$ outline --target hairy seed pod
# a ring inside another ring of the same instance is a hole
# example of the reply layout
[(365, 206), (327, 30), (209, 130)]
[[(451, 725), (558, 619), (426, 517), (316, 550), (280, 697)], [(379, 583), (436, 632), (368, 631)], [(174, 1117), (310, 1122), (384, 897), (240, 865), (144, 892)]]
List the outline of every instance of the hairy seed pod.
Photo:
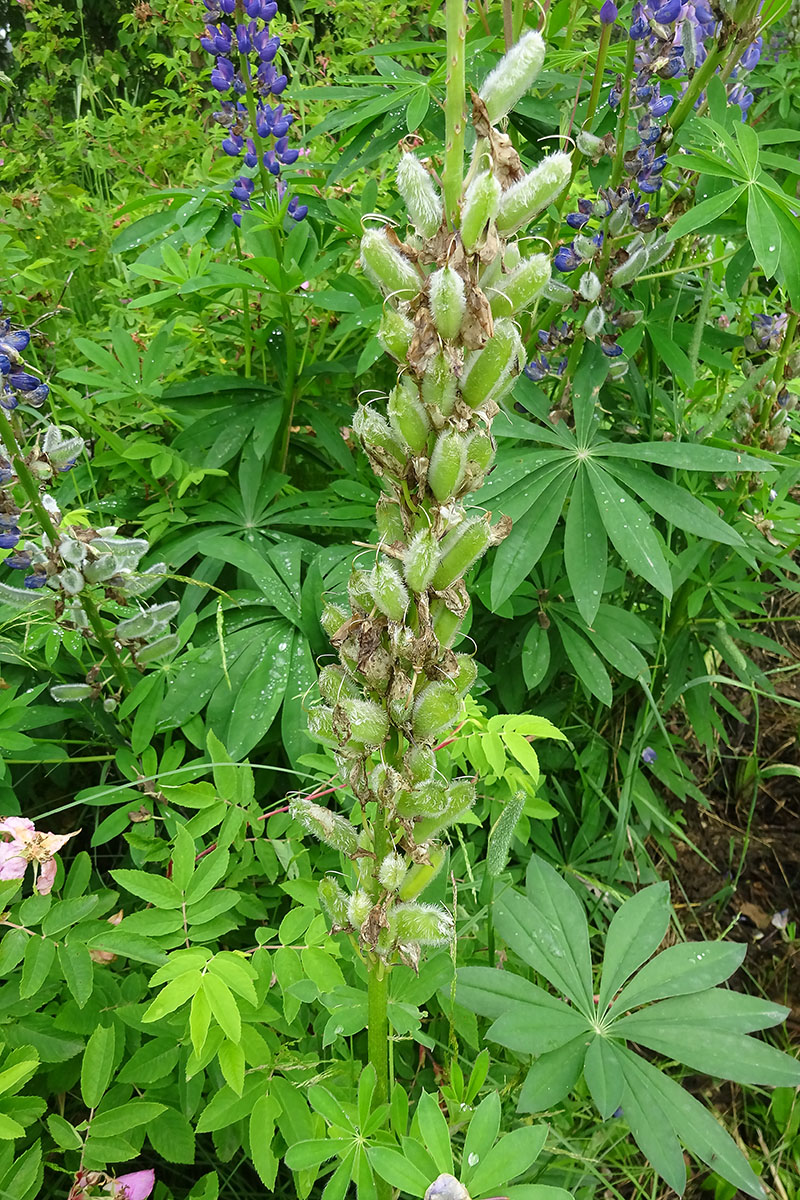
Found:
[(521, 261), (517, 267), (499, 281), (491, 301), (491, 310), (494, 317), (509, 316), (516, 312), (527, 308), (540, 294), (550, 278), (551, 269), (549, 257), (543, 254), (537, 254)]
[(452, 936), (454, 929), (453, 921), (449, 913), (438, 905), (427, 905), (411, 902), (396, 904), (388, 914), (389, 930), (393, 940), (400, 943), (409, 942), (433, 946), (446, 944)]
[(370, 229), (363, 235), (361, 243), (361, 261), (365, 272), (386, 295), (398, 300), (413, 300), (420, 290), (420, 279), (412, 264), (390, 241), (384, 228), (380, 230)]
[(78, 702), (91, 698), (93, 693), (92, 687), (86, 684), (80, 683), (67, 684), (55, 685), (50, 688), (50, 694), (53, 700), (59, 703), (68, 702)]
[(463, 696), (471, 689), (476, 680), (478, 672), (477, 664), (471, 655), (464, 653), (459, 653), (455, 655), (458, 666), (457, 674), (453, 677), (452, 681), (459, 694)]
[(495, 124), (510, 112), (522, 96), (529, 91), (541, 71), (545, 55), (545, 45), (538, 31), (529, 30), (509, 50), (487, 77), (480, 90), (480, 96), (486, 106), (491, 123)]
[(377, 607), (391, 620), (401, 622), (407, 610), (409, 601), (408, 591), (398, 570), (393, 564), (385, 560), (379, 560), (370, 574), (369, 581), (370, 592)]
[(350, 896), (348, 903), (348, 922), (355, 930), (359, 930), (364, 923), (369, 917), (373, 907), (373, 901), (366, 891), (359, 889)]
[(439, 561), (439, 542), (429, 527), (416, 532), (409, 545), (404, 556), (404, 572), (406, 581), (413, 592), (417, 594), (423, 594), (430, 584)]
[(408, 901), (417, 899), (438, 874), (445, 860), (445, 850), (441, 847), (433, 847), (428, 851), (429, 863), (417, 863), (411, 866), (399, 891), (399, 900)]
[(577, 148), (582, 155), (594, 159), (599, 158), (605, 151), (605, 143), (603, 139), (582, 130), (577, 133), (576, 142)]
[(410, 218), (418, 233), (425, 238), (431, 238), (437, 233), (442, 221), (443, 209), (441, 199), (430, 175), (421, 162), (412, 153), (404, 153), (401, 157), (396, 176), (398, 190), (403, 199)]
[(631, 212), (629, 205), (623, 204), (612, 212), (608, 220), (608, 233), (613, 237), (618, 237), (624, 232), (630, 220)]
[(341, 627), (350, 616), (350, 612), (341, 605), (328, 602), (323, 608), (320, 620), (321, 625), (325, 633), (331, 638)]
[(551, 277), (543, 290), (543, 297), (552, 302), (566, 306), (572, 304), (572, 289), (566, 284)]
[(348, 910), (349, 897), (334, 878), (330, 876), (325, 876), (318, 885), (318, 892), (320, 901), (332, 924), (338, 927), (344, 927), (349, 923)]
[(411, 679), (397, 668), (393, 673), (390, 691), (387, 701), (387, 710), (393, 723), (399, 727), (405, 726), (410, 719), (413, 712), (414, 700), (414, 693)]
[(557, 198), (569, 183), (571, 172), (571, 155), (558, 150), (544, 159), (534, 170), (503, 193), (496, 221), (498, 231), (504, 235), (514, 232), (531, 221)]
[(316, 740), (330, 747), (338, 747), (339, 739), (334, 728), (332, 710), (324, 705), (310, 709), (308, 713), (308, 727), (310, 735)]
[(584, 321), (583, 328), (587, 337), (592, 338), (596, 337), (603, 329), (605, 324), (605, 314), (603, 308), (598, 305), (590, 309)]
[(333, 706), (345, 698), (354, 699), (360, 697), (361, 693), (356, 683), (340, 666), (325, 665), (320, 672), (318, 680), (318, 686), (322, 698)]
[(438, 333), (444, 340), (452, 340), (458, 336), (466, 309), (465, 287), (462, 277), (450, 266), (445, 266), (431, 274), (429, 278), (429, 293), (431, 313)]
[(489, 433), (481, 430), (476, 430), (468, 437), (467, 450), (467, 462), (474, 464), (481, 472), (486, 473), (493, 462), (496, 449), (494, 441)]
[(378, 332), (378, 338), (386, 352), (400, 362), (405, 361), (414, 333), (414, 325), (407, 317), (391, 307), (385, 307), (382, 316)]
[(404, 376), (390, 394), (388, 404), (388, 414), (390, 426), (397, 436), (414, 455), (424, 454), (427, 449), (427, 441), (431, 426), (425, 406), (420, 399), (418, 389), (408, 377)]
[(354, 568), (348, 582), (348, 595), (353, 611), (359, 610), (368, 614), (374, 607), (374, 599), (370, 588), (371, 576), (369, 572)]
[(402, 785), (402, 778), (397, 770), (381, 762), (372, 769), (369, 776), (369, 788), (382, 804), (390, 804), (393, 800), (395, 795)]
[(422, 745), (416, 746), (411, 744), (404, 757), (404, 767), (411, 780), (417, 783), (429, 780), (433, 776), (436, 761), (434, 751), (428, 746)]
[(628, 259), (611, 274), (611, 286), (616, 287), (623, 286), (633, 281), (647, 266), (648, 255), (646, 247), (640, 247), (629, 255)]
[(578, 291), (581, 297), (593, 304), (598, 299), (601, 289), (601, 283), (597, 275), (593, 271), (588, 271), (582, 277), (579, 284)]
[(446, 810), (448, 797), (446, 785), (433, 778), (419, 782), (412, 790), (402, 789), (397, 795), (395, 804), (397, 815), (406, 819), (421, 817), (432, 817), (440, 815)]
[(391, 892), (396, 892), (401, 888), (407, 872), (407, 866), (403, 857), (396, 853), (388, 853), (381, 862), (378, 871), (378, 880), (382, 887)]
[(290, 816), (321, 841), (344, 854), (349, 855), (355, 852), (358, 842), (356, 831), (346, 818), (308, 800), (296, 796), (289, 802)]
[(388, 720), (385, 710), (377, 703), (369, 700), (344, 698), (339, 704), (345, 713), (350, 724), (352, 737), (366, 746), (377, 747), (384, 742), (388, 733)]
[(457, 385), (456, 378), (449, 364), (443, 354), (439, 353), (430, 362), (426, 368), (422, 382), (422, 399), (429, 409), (437, 409), (445, 418), (451, 414), (455, 404), (457, 393)]
[(674, 242), (670, 241), (665, 234), (649, 244), (647, 248), (647, 266), (652, 267), (658, 265), (667, 258), (674, 248)]
[(441, 646), (448, 648), (452, 646), (456, 639), (464, 617), (450, 610), (443, 600), (436, 598), (431, 605), (431, 615), (434, 632)]
[(457, 695), (451, 685), (435, 681), (429, 685), (416, 701), (413, 715), (412, 730), (415, 741), (422, 742), (430, 742), (454, 724), (461, 710), (462, 704), (461, 698)]
[(499, 210), (502, 191), (500, 184), (491, 171), (485, 171), (477, 174), (470, 183), (465, 194), (462, 208), (460, 233), (463, 246), (468, 253), (472, 253), (482, 242), (487, 225), (495, 218)]
[(502, 255), (502, 263), (505, 271), (509, 273), (513, 271), (520, 265), (522, 258), (519, 242), (513, 241), (506, 244)]
[(583, 260), (588, 261), (592, 260), (599, 252), (600, 248), (593, 239), (583, 234), (576, 234), (573, 243), (574, 250)]
[(381, 541), (390, 545), (396, 542), (405, 542), (405, 533), (399, 504), (391, 497), (383, 495), (377, 500), (376, 511), (376, 524)]
[(461, 381), (461, 390), (464, 400), (473, 409), (490, 400), (496, 400), (504, 394), (525, 357), (524, 347), (517, 329), (511, 320), (502, 317), (494, 324), (494, 335), (481, 350), (474, 351), (467, 359)]
[(160, 637), (141, 648), (136, 653), (136, 661), (142, 665), (152, 662), (165, 657), (175, 652), (180, 646), (181, 642), (178, 634), (172, 633)]
[(439, 434), (431, 455), (428, 471), (428, 485), (439, 504), (444, 504), (455, 495), (463, 479), (466, 466), (466, 440), (462, 435), (451, 429), (446, 429)]
[(487, 549), (491, 539), (490, 528), (484, 516), (477, 516), (465, 520), (448, 533), (441, 543), (441, 559), (433, 580), (433, 586), (438, 591), (443, 591), (461, 578)]
[(356, 412), (353, 419), (352, 426), (354, 432), (366, 450), (372, 449), (383, 451), (384, 455), (395, 461), (399, 467), (405, 464), (405, 455), (402, 447), (390, 428), (388, 422), (377, 412), (369, 406), (362, 406)]
[(425, 818), (416, 825), (414, 830), (415, 838), (418, 842), (424, 841), (437, 834), (441, 830), (452, 824), (462, 817), (474, 804), (476, 796), (475, 782), (468, 778), (460, 778), (453, 781), (448, 788), (447, 799), (444, 810), (441, 814)]

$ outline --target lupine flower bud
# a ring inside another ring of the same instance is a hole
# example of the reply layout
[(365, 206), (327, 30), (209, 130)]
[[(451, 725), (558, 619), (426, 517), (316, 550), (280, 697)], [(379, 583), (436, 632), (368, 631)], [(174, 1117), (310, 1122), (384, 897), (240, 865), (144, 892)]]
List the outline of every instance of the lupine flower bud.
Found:
[(405, 533), (401, 516), (399, 505), (392, 501), (390, 497), (384, 495), (379, 498), (376, 507), (376, 521), (378, 532), (382, 541), (390, 545), (395, 542), (405, 540)]
[(369, 584), (371, 594), (376, 605), (390, 620), (402, 621), (408, 608), (409, 598), (408, 591), (398, 570), (390, 562), (379, 560), (371, 572)]
[(417, 863), (411, 866), (399, 891), (399, 898), (404, 901), (408, 901), (416, 899), (434, 879), (439, 872), (445, 860), (445, 851), (440, 847), (435, 847), (428, 851), (429, 863)]
[(433, 586), (438, 591), (443, 591), (461, 578), (486, 550), (490, 543), (490, 531), (488, 523), (484, 516), (477, 516), (465, 520), (447, 534), (440, 544), (441, 556), (439, 565), (433, 579)]
[(347, 698), (356, 699), (361, 695), (360, 690), (357, 684), (340, 666), (332, 665), (327, 665), (321, 670), (318, 681), (318, 686), (322, 698), (330, 704), (334, 705)]
[(408, 377), (404, 376), (390, 394), (388, 404), (388, 415), (391, 428), (413, 454), (420, 455), (426, 452), (428, 436), (431, 426), (426, 409), (419, 397), (418, 390)]
[(396, 461), (398, 466), (404, 463), (405, 457), (403, 450), (385, 419), (370, 406), (361, 406), (354, 415), (352, 429), (366, 449), (371, 449), (383, 451), (385, 455)]
[(441, 199), (429, 173), (412, 153), (403, 153), (398, 167), (396, 176), (398, 189), (405, 203), (409, 216), (417, 231), (422, 237), (432, 238), (441, 226), (443, 211)]
[(571, 173), (571, 158), (569, 154), (559, 151), (544, 159), (534, 170), (503, 193), (496, 221), (498, 231), (503, 234), (512, 233), (530, 221), (549, 206), (560, 194), (568, 184)]
[(642, 246), (629, 255), (628, 259), (612, 273), (611, 284), (615, 287), (623, 286), (633, 281), (646, 267), (648, 258), (647, 249)]
[(427, 528), (417, 532), (411, 540), (404, 557), (404, 572), (406, 581), (413, 592), (417, 594), (423, 594), (430, 584), (439, 562), (439, 543), (431, 529)]
[(369, 747), (378, 747), (384, 742), (388, 733), (388, 720), (385, 710), (378, 704), (373, 701), (356, 698), (342, 698), (340, 704), (350, 723), (352, 737)]
[(439, 434), (431, 455), (428, 471), (428, 484), (436, 499), (440, 504), (444, 504), (454, 496), (463, 479), (466, 466), (466, 440), (462, 435), (451, 429), (446, 429)]
[(605, 313), (600, 305), (591, 308), (584, 321), (583, 329), (587, 337), (594, 338), (603, 330), (605, 322)]
[(348, 896), (334, 878), (330, 876), (325, 876), (318, 885), (318, 894), (323, 908), (327, 913), (333, 925), (344, 927), (348, 924)]
[(378, 878), (382, 887), (391, 892), (395, 892), (399, 890), (405, 878), (407, 870), (406, 862), (401, 855), (394, 853), (389, 853), (381, 862), (378, 873)]
[(522, 96), (530, 89), (541, 71), (545, 54), (544, 42), (537, 31), (527, 31), (507, 53), (487, 77), (480, 90), (480, 96), (486, 105), (490, 121), (495, 124), (509, 113)]
[(326, 844), (346, 855), (354, 853), (357, 848), (357, 835), (349, 821), (344, 817), (301, 797), (295, 797), (290, 802), (290, 815), (296, 820), (309, 832)]
[(527, 308), (541, 292), (550, 278), (550, 261), (548, 255), (538, 254), (521, 261), (518, 266), (500, 280), (491, 298), (491, 310), (494, 317), (509, 316), (518, 311)]
[(472, 253), (482, 240), (487, 224), (496, 217), (499, 209), (502, 192), (501, 185), (492, 172), (487, 171), (477, 174), (466, 190), (462, 209), (460, 233), (462, 242), (468, 253)]
[(397, 360), (404, 362), (414, 333), (413, 323), (405, 316), (392, 307), (385, 307), (382, 316), (378, 333), (378, 337), (384, 349)]
[(414, 707), (412, 730), (416, 741), (429, 742), (454, 724), (461, 710), (462, 700), (449, 685), (441, 682), (432, 682), (419, 697)]
[(599, 16), (602, 24), (606, 25), (610, 25), (616, 22), (618, 15), (618, 10), (616, 4), (611, 0), (605, 0), (600, 10)]
[(446, 417), (451, 414), (455, 403), (457, 392), (457, 386), (456, 379), (451, 368), (443, 354), (439, 353), (430, 362), (426, 369), (422, 382), (422, 397), (425, 404), (430, 408), (438, 409), (442, 416)]
[(457, 336), (466, 310), (465, 289), (461, 276), (450, 266), (446, 266), (432, 273), (429, 280), (429, 291), (431, 311), (438, 334), (446, 340), (452, 340)]
[(471, 689), (477, 677), (478, 671), (477, 663), (471, 655), (464, 653), (460, 653), (455, 656), (458, 666), (458, 670), (452, 681), (459, 694), (463, 696)]
[(433, 946), (446, 944), (452, 937), (454, 929), (453, 921), (449, 913), (437, 906), (409, 902), (396, 905), (389, 911), (388, 917), (390, 934), (395, 942), (409, 942)]
[(586, 300), (593, 303), (599, 297), (601, 289), (601, 284), (599, 279), (593, 271), (589, 271), (584, 274), (579, 282), (578, 291), (581, 297)]
[(359, 889), (349, 897), (347, 914), (349, 923), (358, 931), (368, 918), (373, 908), (373, 901), (366, 891)]
[(320, 618), (320, 622), (323, 629), (326, 634), (331, 637), (337, 632), (349, 617), (350, 613), (342, 606), (330, 603), (327, 603), (324, 607)]
[(431, 778), (435, 769), (436, 762), (434, 753), (429, 746), (421, 745), (417, 746), (411, 745), (404, 756), (404, 767), (413, 781), (418, 782), (426, 781)]
[(412, 300), (420, 291), (420, 280), (413, 266), (390, 241), (385, 230), (369, 230), (363, 235), (361, 243), (361, 262), (366, 273), (387, 296), (402, 300)]
[(495, 323), (493, 336), (481, 350), (474, 351), (466, 360), (461, 382), (462, 397), (473, 410), (489, 400), (496, 400), (504, 394), (525, 358), (524, 349), (516, 326), (510, 319), (502, 318)]

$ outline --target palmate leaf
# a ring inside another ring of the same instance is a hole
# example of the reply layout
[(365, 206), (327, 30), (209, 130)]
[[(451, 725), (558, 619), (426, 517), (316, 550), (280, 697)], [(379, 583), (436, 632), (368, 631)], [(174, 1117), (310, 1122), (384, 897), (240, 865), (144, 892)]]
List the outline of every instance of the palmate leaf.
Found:
[(670, 571), (651, 523), (644, 511), (625, 490), (619, 487), (608, 472), (593, 462), (587, 466), (589, 479), (602, 520), (612, 544), (633, 573), (645, 579), (669, 599), (673, 590)]
[(579, 469), (566, 515), (564, 538), (564, 563), (575, 601), (581, 616), (587, 626), (592, 626), (600, 605), (607, 572), (607, 538), (597, 505), (584, 469)]
[(623, 983), (655, 952), (667, 931), (670, 914), (670, 891), (668, 883), (658, 883), (642, 890), (624, 902), (613, 917), (607, 932), (597, 1010), (602, 1013)]

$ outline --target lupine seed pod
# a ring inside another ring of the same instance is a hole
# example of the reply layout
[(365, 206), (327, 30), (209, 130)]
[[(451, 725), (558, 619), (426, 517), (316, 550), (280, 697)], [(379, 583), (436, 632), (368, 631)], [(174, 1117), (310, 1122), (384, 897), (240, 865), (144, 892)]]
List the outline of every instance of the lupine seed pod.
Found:
[(481, 350), (474, 351), (467, 359), (461, 381), (461, 390), (464, 400), (473, 410), (488, 401), (499, 398), (507, 388), (525, 356), (519, 332), (511, 320), (502, 317), (495, 323), (493, 336)]
[(399, 898), (404, 901), (410, 901), (418, 898), (438, 874), (445, 860), (445, 850), (439, 846), (429, 849), (428, 856), (430, 861), (426, 863), (416, 863), (411, 866), (399, 891)]
[(352, 737), (369, 747), (378, 747), (384, 742), (388, 733), (388, 719), (384, 708), (376, 702), (363, 699), (344, 698), (339, 702), (349, 721)]
[(356, 412), (353, 419), (352, 427), (354, 432), (366, 449), (373, 449), (382, 451), (399, 466), (405, 463), (405, 457), (402, 447), (390, 428), (388, 422), (377, 412), (369, 406), (362, 406)]
[(439, 353), (429, 363), (423, 376), (422, 385), (422, 399), (429, 409), (437, 409), (444, 418), (452, 413), (457, 395), (457, 386), (455, 377), (443, 354)]
[(405, 860), (401, 855), (392, 852), (386, 855), (381, 862), (378, 872), (378, 878), (382, 887), (391, 892), (397, 892), (401, 887), (406, 875), (407, 867)]
[(374, 607), (374, 599), (371, 589), (371, 573), (358, 569), (353, 569), (348, 582), (348, 595), (352, 609), (369, 613)]
[(463, 521), (445, 536), (441, 543), (441, 559), (433, 580), (433, 586), (438, 591), (443, 591), (462, 577), (486, 550), (490, 544), (491, 536), (489, 525), (484, 516), (476, 516)]
[(582, 130), (578, 132), (576, 139), (576, 145), (578, 150), (582, 155), (595, 159), (600, 157), (605, 151), (605, 141), (586, 131)]
[(463, 696), (471, 689), (477, 677), (478, 670), (476, 661), (470, 654), (459, 653), (455, 656), (458, 666), (458, 670), (452, 681), (459, 694)]
[(433, 836), (457, 820), (474, 805), (476, 794), (475, 783), (470, 778), (460, 778), (453, 781), (448, 788), (447, 801), (444, 810), (438, 815), (425, 818), (415, 826), (415, 841), (424, 841)]
[(378, 332), (378, 337), (384, 349), (393, 357), (400, 362), (404, 362), (414, 333), (413, 323), (403, 314), (388, 305), (384, 308)]
[(434, 779), (429, 779), (421, 782), (412, 789), (401, 789), (396, 798), (396, 813), (403, 818), (432, 817), (441, 815), (447, 808), (448, 797), (447, 786)]
[(136, 660), (141, 666), (170, 655), (180, 648), (181, 640), (177, 633), (166, 634), (138, 650), (136, 654)]
[(408, 377), (404, 376), (390, 394), (387, 408), (391, 428), (413, 454), (420, 455), (426, 452), (428, 436), (431, 426), (427, 412), (416, 387)]
[(115, 561), (112, 555), (108, 554), (102, 554), (94, 562), (90, 562), (85, 565), (83, 572), (86, 579), (91, 583), (96, 583), (103, 582), (111, 578), (115, 574), (117, 569)]
[(446, 648), (451, 647), (455, 641), (464, 617), (450, 610), (442, 599), (435, 599), (431, 605), (431, 615), (434, 632), (440, 644)]
[(434, 753), (429, 746), (422, 745), (416, 746), (411, 744), (404, 757), (404, 766), (411, 779), (416, 782), (422, 782), (428, 780), (433, 776), (436, 762)]
[(381, 540), (390, 545), (396, 542), (405, 540), (405, 534), (399, 505), (388, 496), (384, 495), (378, 499), (376, 507), (376, 524)]
[(371, 913), (373, 906), (373, 901), (366, 891), (359, 889), (350, 896), (348, 902), (348, 922), (354, 929), (359, 930)]
[(597, 275), (591, 271), (587, 271), (582, 277), (579, 283), (578, 292), (582, 298), (592, 303), (598, 299), (601, 289), (601, 283)]
[(420, 279), (412, 264), (390, 241), (385, 230), (370, 229), (363, 235), (361, 243), (361, 261), (365, 272), (386, 295), (399, 300), (412, 300), (420, 291)]
[(371, 572), (369, 582), (370, 593), (378, 609), (391, 620), (402, 622), (408, 607), (409, 599), (408, 591), (398, 570), (394, 565), (384, 560), (379, 560)]
[(291, 800), (289, 805), (290, 815), (308, 831), (326, 844), (346, 855), (354, 854), (359, 844), (354, 828), (346, 818), (312, 802), (303, 798), (297, 797)]
[(550, 278), (551, 268), (549, 256), (542, 254), (537, 254), (521, 261), (517, 267), (499, 280), (491, 299), (491, 310), (494, 317), (510, 316), (514, 313), (527, 308), (540, 294)]
[(435, 682), (429, 685), (418, 699), (414, 707), (412, 730), (415, 741), (430, 742), (454, 724), (461, 710), (462, 701), (449, 684)]
[(642, 246), (629, 255), (628, 259), (612, 273), (611, 282), (612, 287), (623, 286), (633, 281), (647, 266), (648, 254), (647, 249)]
[(502, 255), (502, 263), (505, 270), (510, 273), (522, 262), (522, 255), (518, 241), (507, 242)]
[(476, 430), (468, 437), (467, 452), (468, 464), (472, 463), (483, 473), (487, 472), (493, 461), (496, 448), (493, 439), (490, 434), (481, 430)]
[(551, 277), (543, 290), (544, 297), (551, 302), (563, 305), (569, 305), (572, 301), (572, 289), (566, 284)]
[(599, 252), (600, 248), (594, 239), (582, 234), (577, 234), (573, 240), (573, 247), (577, 254), (585, 261), (589, 261), (596, 257)]
[(431, 313), (438, 333), (444, 340), (452, 340), (458, 335), (466, 309), (465, 288), (463, 278), (451, 267), (447, 265), (432, 273), (429, 278), (429, 293)]
[(330, 747), (339, 746), (339, 739), (334, 729), (332, 709), (322, 705), (311, 709), (308, 713), (308, 726), (310, 735), (316, 740)]
[(447, 944), (453, 935), (454, 927), (452, 916), (437, 905), (427, 905), (411, 902), (396, 904), (390, 911), (388, 917), (390, 935), (395, 942), (404, 943), (408, 942), (433, 946)]
[(650, 267), (658, 265), (667, 258), (674, 248), (675, 243), (670, 241), (666, 235), (656, 239), (647, 246), (647, 266)]
[(369, 777), (369, 785), (372, 792), (382, 803), (389, 804), (402, 784), (402, 777), (398, 771), (380, 761), (372, 770)]
[(444, 504), (455, 495), (463, 479), (466, 466), (466, 439), (453, 429), (446, 429), (440, 433), (432, 451), (428, 471), (428, 484), (436, 499), (440, 504)]
[(482, 242), (487, 225), (496, 217), (499, 210), (502, 192), (500, 184), (492, 172), (484, 171), (475, 176), (466, 190), (462, 209), (460, 233), (462, 242), (467, 252), (472, 253)]
[(605, 314), (603, 308), (598, 305), (590, 309), (584, 321), (583, 328), (587, 337), (592, 338), (596, 337), (603, 329), (605, 324)]
[(630, 207), (626, 204), (622, 204), (612, 212), (608, 220), (608, 232), (613, 237), (617, 237), (621, 235), (629, 223), (631, 212)]
[(442, 222), (443, 210), (441, 199), (430, 175), (421, 162), (412, 153), (403, 153), (398, 166), (396, 176), (398, 189), (405, 203), (407, 211), (417, 231), (422, 237), (431, 238), (436, 234)]
[(334, 878), (326, 875), (320, 882), (318, 888), (319, 899), (332, 924), (339, 927), (344, 927), (349, 923), (348, 910), (348, 896)]
[(60, 703), (65, 702), (79, 702), (91, 698), (93, 694), (93, 688), (87, 684), (77, 683), (67, 684), (55, 685), (50, 688), (50, 694), (53, 700)]
[(324, 700), (333, 705), (346, 698), (354, 699), (360, 697), (360, 689), (354, 680), (339, 666), (328, 664), (321, 670), (318, 680), (319, 691)]
[(485, 80), (480, 90), (480, 96), (486, 106), (491, 123), (495, 124), (509, 113), (519, 100), (532, 86), (541, 71), (545, 54), (544, 42), (538, 32), (531, 30), (524, 33), (517, 43), (512, 46)]
[(502, 234), (513, 233), (547, 208), (560, 194), (568, 184), (571, 173), (571, 155), (558, 151), (547, 157), (525, 177), (512, 185), (503, 193), (496, 221), (498, 231)]
[(417, 532), (411, 540), (404, 557), (404, 572), (406, 581), (411, 590), (418, 595), (424, 593), (430, 584), (439, 562), (439, 542), (429, 527)]

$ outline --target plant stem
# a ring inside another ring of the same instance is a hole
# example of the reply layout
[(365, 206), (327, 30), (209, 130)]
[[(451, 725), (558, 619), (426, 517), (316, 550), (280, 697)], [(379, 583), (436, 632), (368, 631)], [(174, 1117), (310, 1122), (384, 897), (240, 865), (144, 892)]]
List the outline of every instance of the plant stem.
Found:
[(446, 0), (446, 59), (447, 63), (445, 113), (445, 147), (442, 177), (445, 212), (452, 229), (456, 227), (458, 220), (458, 206), (462, 185), (466, 115), (465, 106), (465, 47), (467, 26), (464, 0)]
[[(252, 331), (249, 296), (249, 290), (248, 286), (242, 286), (243, 319), (243, 333), (245, 357), (245, 377), (250, 379), (252, 372)], [(241, 240), (239, 229), (234, 225), (234, 237), (239, 261), (241, 265), (243, 260)]]
[(632, 87), (632, 79), (635, 66), (635, 58), (636, 44), (633, 38), (629, 38), (626, 51), (626, 58), (622, 98), (616, 133), (616, 144), (610, 186), (613, 190), (617, 188), (621, 180), (624, 163), (624, 148), (628, 117), (630, 110)]
[(368, 1058), (376, 1073), (375, 1107), (388, 1102), (389, 1057), (388, 1052), (388, 974), (383, 963), (374, 955), (373, 960), (369, 965), (368, 984)]
[(673, 132), (677, 131), (690, 114), (698, 97), (715, 71), (722, 57), (720, 47), (715, 45), (711, 50), (701, 67), (695, 74), (689, 84), (686, 92), (678, 105), (670, 122)]
[(503, 21), (504, 45), (506, 53), (509, 51), (514, 41), (512, 0), (502, 0), (503, 12)]

